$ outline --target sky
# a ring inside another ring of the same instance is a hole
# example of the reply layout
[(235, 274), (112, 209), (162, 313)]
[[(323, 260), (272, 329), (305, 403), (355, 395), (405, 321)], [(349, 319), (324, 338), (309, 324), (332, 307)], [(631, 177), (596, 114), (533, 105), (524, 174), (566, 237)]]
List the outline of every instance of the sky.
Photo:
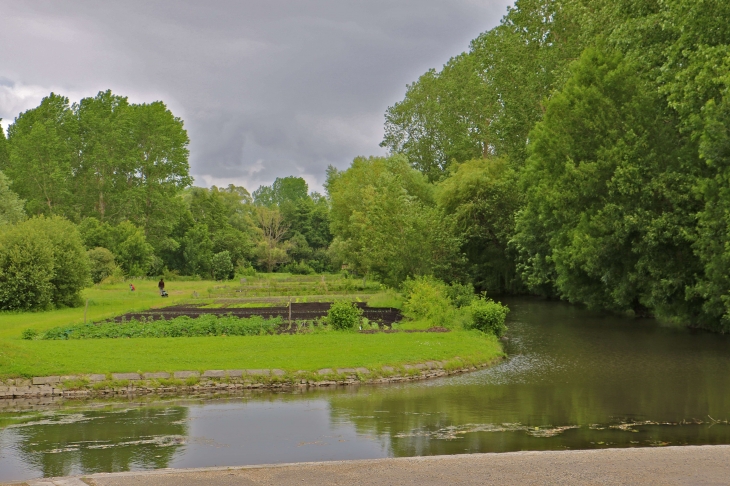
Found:
[(281, 176), (302, 176), (313, 190), (320, 190), (329, 164), (344, 170), (357, 155), (385, 155), (381, 146), (385, 109), (404, 97), (406, 86), (430, 68), (440, 68), (449, 58), (468, 49), (469, 41), (497, 24), (512, 2), (501, 0), (310, 0), (176, 0), (74, 1), (40, 0), (28, 1), (0, 0), (0, 116), (4, 129), (20, 113), (35, 106), (52, 91), (66, 96), (73, 102), (107, 89), (136, 103), (161, 100), (184, 122), (190, 136), (190, 170), (198, 186), (237, 184), (252, 190)]

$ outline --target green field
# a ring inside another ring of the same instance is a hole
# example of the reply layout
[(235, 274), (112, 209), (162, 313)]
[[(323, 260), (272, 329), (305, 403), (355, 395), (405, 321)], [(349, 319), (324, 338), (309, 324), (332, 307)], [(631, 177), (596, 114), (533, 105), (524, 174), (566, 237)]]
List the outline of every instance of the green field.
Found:
[[(172, 371), (186, 370), (279, 368), (288, 371), (312, 371), (323, 368), (356, 367), (377, 368), (384, 365), (398, 365), (459, 357), (469, 362), (483, 363), (502, 355), (502, 349), (496, 338), (476, 332), (367, 334), (348, 332), (328, 332), (319, 334), (177, 338), (103, 339), (58, 341), (23, 340), (20, 335), (24, 329), (31, 328), (41, 331), (57, 326), (83, 323), (85, 310), (81, 307), (43, 312), (0, 313), (0, 378), (91, 373)], [(242, 293), (240, 281), (226, 284), (207, 281), (167, 282), (170, 298), (163, 299), (157, 294), (156, 281), (133, 281), (137, 290), (130, 293), (127, 283), (92, 287), (85, 290), (83, 296), (89, 302), (85, 319), (92, 322), (129, 312), (182, 303), (214, 304), (218, 298), (229, 299)], [(351, 288), (339, 293), (330, 290), (338, 284), (334, 281), (324, 299), (348, 298), (372, 301), (377, 304), (398, 306), (399, 302), (396, 294), (376, 290)], [(277, 276), (280, 297), (293, 290), (285, 277)], [(319, 298), (312, 291), (308, 299)], [(265, 283), (257, 282), (258, 286), (265, 287)], [(309, 277), (311, 281), (322, 278)], [(306, 286), (300, 281), (297, 286)]]

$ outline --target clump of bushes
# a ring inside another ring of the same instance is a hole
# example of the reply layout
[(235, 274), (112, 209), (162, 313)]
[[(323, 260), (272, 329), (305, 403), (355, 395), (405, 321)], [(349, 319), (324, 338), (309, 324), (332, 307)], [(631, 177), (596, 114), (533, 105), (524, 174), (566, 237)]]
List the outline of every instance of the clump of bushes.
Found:
[(41, 216), (11, 226), (0, 233), (0, 310), (39, 310), (51, 307), (76, 306), (81, 304), (80, 291), (86, 286), (90, 274), (88, 257), (77, 229), (70, 221), (56, 216), (48, 218)]
[(431, 325), (453, 329), (459, 328), (474, 329), (500, 337), (508, 330), (505, 324), (506, 316), (509, 311), (507, 307), (488, 298), (476, 296), (472, 285), (455, 284), (449, 285), (432, 277), (419, 277), (405, 281), (403, 285), (403, 291), (405, 298), (403, 305), (403, 314), (412, 321), (425, 321)]
[(91, 278), (94, 283), (99, 283), (108, 277), (114, 274), (117, 267), (115, 263), (114, 255), (108, 249), (101, 247), (96, 247), (87, 252), (90, 264)]
[(470, 327), (489, 334), (493, 334), (499, 337), (503, 336), (508, 329), (505, 323), (506, 317), (509, 312), (509, 308), (488, 298), (484, 297), (473, 300), (468, 309), (471, 319), (471, 323)]
[[(119, 338), (142, 338), (224, 336), (245, 336), (273, 334), (277, 326), (283, 322), (281, 318), (266, 319), (259, 316), (255, 316), (248, 318), (240, 318), (229, 316), (204, 315), (197, 318), (183, 316), (168, 320), (147, 321), (134, 319), (127, 322), (119, 323), (112, 322), (92, 323), (74, 326), (51, 328), (38, 338), (48, 340)], [(36, 336), (26, 337), (27, 329), (23, 334), (23, 339), (32, 339)]]
[(361, 317), (363, 311), (351, 302), (347, 301), (337, 301), (332, 304), (328, 312), (326, 319), (327, 324), (334, 330), (349, 330), (354, 328), (359, 324)]

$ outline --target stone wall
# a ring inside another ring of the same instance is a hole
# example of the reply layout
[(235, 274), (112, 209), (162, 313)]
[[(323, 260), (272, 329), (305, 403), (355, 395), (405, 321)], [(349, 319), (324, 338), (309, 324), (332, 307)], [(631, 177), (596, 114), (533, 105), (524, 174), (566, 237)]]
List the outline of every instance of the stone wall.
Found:
[(394, 367), (384, 366), (379, 369), (355, 368), (322, 369), (315, 372), (302, 371), (290, 373), (277, 369), (209, 370), (203, 372), (189, 371), (142, 373), (123, 373), (36, 377), (31, 379), (11, 379), (0, 383), (0, 399), (12, 400), (51, 397), (79, 398), (84, 397), (107, 397), (125, 395), (166, 394), (190, 394), (213, 393), (255, 389), (268, 390), (392, 383), (435, 378), (477, 370), (492, 364), (485, 363), (474, 365), (465, 363), (458, 359), (445, 362), (431, 361), (419, 364)]

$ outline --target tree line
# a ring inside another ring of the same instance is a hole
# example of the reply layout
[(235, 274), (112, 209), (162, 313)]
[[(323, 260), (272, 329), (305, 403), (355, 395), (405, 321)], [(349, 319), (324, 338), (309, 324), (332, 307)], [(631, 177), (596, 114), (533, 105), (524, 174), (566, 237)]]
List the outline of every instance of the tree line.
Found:
[(730, 331), (730, 133), (729, 129), (730, 5), (720, 0), (518, 0), (497, 26), (474, 39), (467, 50), (408, 85), (403, 99), (386, 110), (383, 146), (390, 151), (387, 157), (358, 157), (346, 170), (328, 169), (324, 195), (310, 193), (303, 179), (285, 177), (250, 194), (243, 188), (191, 188), (187, 164), (187, 137), (181, 122), (160, 103), (134, 105), (108, 91), (73, 105), (57, 94), (17, 118), (0, 142), (0, 168), (8, 178), (0, 180), (0, 208), (6, 228), (29, 216), (59, 216), (77, 226), (85, 250), (107, 249), (115, 265), (128, 275), (166, 272), (214, 277), (252, 267), (261, 271), (346, 271), (397, 287), (413, 276), (430, 275), (492, 293), (529, 293), (567, 300), (593, 308), (649, 316), (719, 331)]

